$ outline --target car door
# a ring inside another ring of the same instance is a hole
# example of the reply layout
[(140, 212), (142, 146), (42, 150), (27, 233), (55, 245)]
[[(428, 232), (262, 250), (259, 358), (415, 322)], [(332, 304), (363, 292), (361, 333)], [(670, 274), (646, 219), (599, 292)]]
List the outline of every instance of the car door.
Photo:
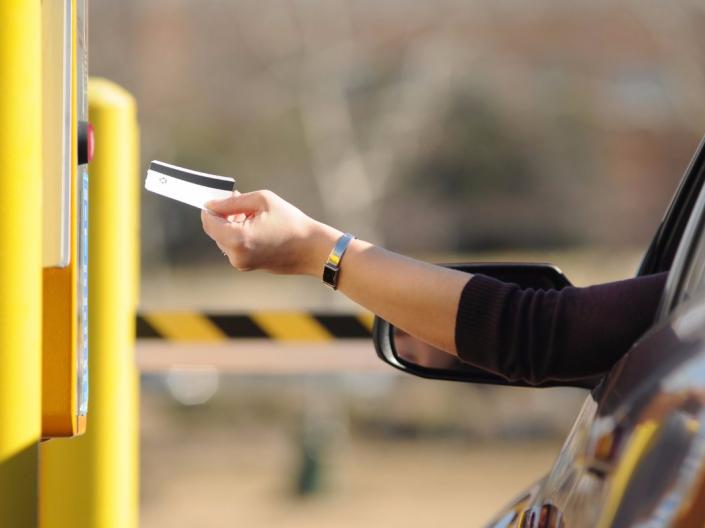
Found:
[[(700, 410), (705, 404), (705, 346), (699, 348), (705, 341), (705, 191), (705, 145), (701, 143), (678, 188), (639, 269), (639, 275), (671, 270), (657, 320), (652, 328), (613, 368), (605, 379), (587, 398), (548, 476), (525, 491), (489, 524), (488, 528), (512, 527), (535, 528), (567, 526), (633, 526), (632, 519), (650, 515), (654, 526), (668, 526), (657, 521), (683, 513), (673, 508), (674, 500), (684, 504), (686, 495), (702, 485), (702, 502), (705, 502), (705, 437), (701, 440), (695, 431), (705, 431), (705, 422), (700, 429)], [(679, 337), (675, 327), (681, 327), (689, 321), (692, 330), (686, 341)], [(693, 411), (683, 416), (682, 406), (691, 406)], [(678, 391), (662, 390), (668, 383)], [(642, 482), (663, 484), (660, 489)], [(677, 485), (679, 495), (668, 494)], [(700, 270), (697, 280), (693, 277), (695, 268)], [(699, 399), (702, 388), (702, 406)]]

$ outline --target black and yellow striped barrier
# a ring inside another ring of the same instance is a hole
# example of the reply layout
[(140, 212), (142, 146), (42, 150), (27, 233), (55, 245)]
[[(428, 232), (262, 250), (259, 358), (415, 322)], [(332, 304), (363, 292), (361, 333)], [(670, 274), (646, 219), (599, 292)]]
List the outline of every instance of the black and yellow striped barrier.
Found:
[(323, 342), (338, 339), (370, 339), (373, 317), (370, 313), (348, 314), (332, 314), (301, 312), (260, 312), (245, 314), (227, 314), (217, 313), (153, 311), (139, 314), (137, 318), (137, 338), (142, 339), (159, 339), (177, 342), (215, 342), (233, 339), (270, 339), (282, 341), (305, 341)]

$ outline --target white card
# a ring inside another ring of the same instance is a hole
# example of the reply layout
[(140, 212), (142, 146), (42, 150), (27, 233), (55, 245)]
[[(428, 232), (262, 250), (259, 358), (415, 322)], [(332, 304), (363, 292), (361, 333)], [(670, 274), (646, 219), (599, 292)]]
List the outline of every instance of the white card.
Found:
[(152, 161), (148, 170), (145, 182), (145, 188), (150, 191), (161, 195), (201, 209), (205, 209), (205, 203), (211, 200), (228, 198), (235, 189), (235, 180), (232, 178), (208, 174), (157, 161)]

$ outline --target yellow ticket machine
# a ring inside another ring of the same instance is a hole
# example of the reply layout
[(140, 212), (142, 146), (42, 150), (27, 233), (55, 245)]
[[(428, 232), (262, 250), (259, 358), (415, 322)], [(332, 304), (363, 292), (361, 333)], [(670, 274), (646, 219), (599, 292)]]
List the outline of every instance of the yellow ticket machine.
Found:
[(42, 5), (43, 140), (43, 317), (42, 394), (42, 437), (68, 437), (81, 434), (85, 431), (88, 400), (87, 280), (88, 234), (88, 174), (86, 165), (92, 154), (92, 134), (87, 122), (86, 0), (43, 0)]

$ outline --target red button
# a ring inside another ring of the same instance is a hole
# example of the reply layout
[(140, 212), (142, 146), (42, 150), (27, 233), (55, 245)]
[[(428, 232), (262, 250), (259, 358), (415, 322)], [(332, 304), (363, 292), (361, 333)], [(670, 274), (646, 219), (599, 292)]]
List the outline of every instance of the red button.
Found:
[(94, 136), (94, 130), (92, 124), (88, 122), (87, 152), (87, 161), (89, 162), (93, 160), (94, 154), (95, 143)]

